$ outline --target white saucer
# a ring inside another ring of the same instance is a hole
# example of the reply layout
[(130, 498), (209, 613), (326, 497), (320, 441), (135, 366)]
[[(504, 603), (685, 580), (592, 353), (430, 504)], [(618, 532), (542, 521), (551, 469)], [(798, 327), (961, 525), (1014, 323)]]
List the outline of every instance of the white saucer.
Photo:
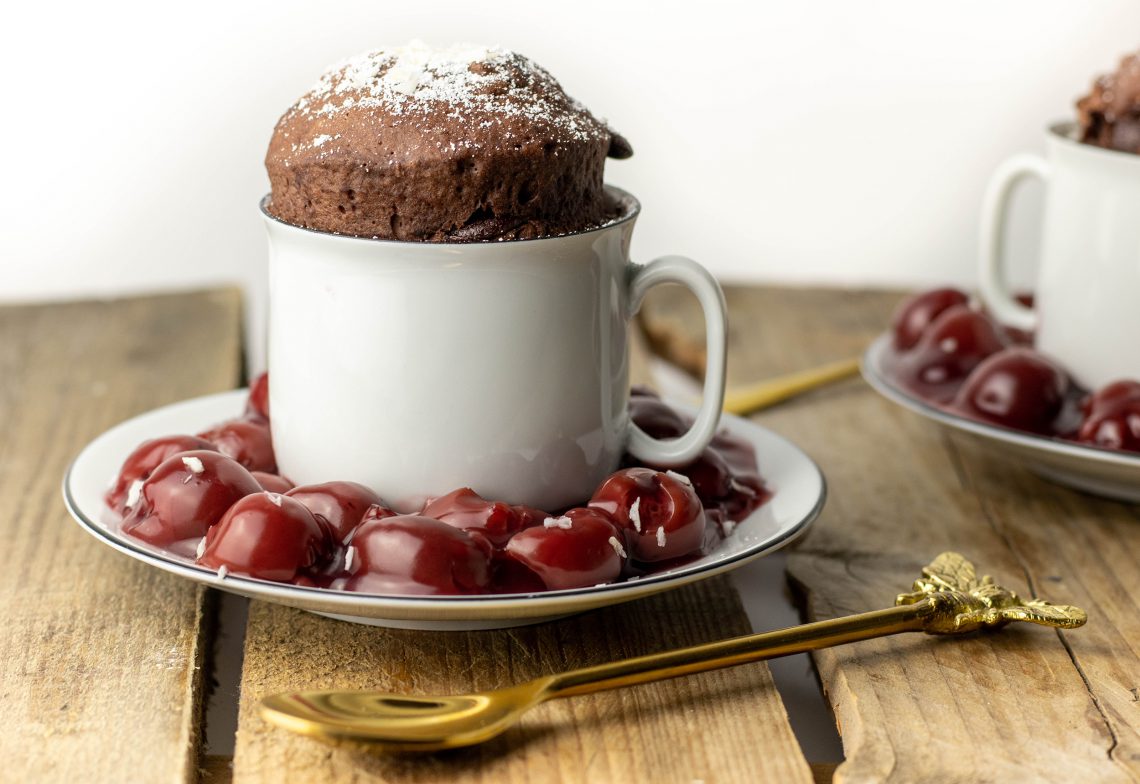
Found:
[(238, 390), (172, 404), (128, 420), (97, 437), (76, 457), (64, 479), (63, 492), (68, 509), (79, 524), (99, 541), (151, 566), (229, 592), (291, 606), (342, 620), (381, 626), (435, 630), (467, 630), (502, 628), (541, 622), (646, 596), (726, 572), (785, 546), (803, 533), (819, 514), (826, 495), (824, 476), (810, 458), (787, 440), (748, 421), (725, 415), (722, 425), (755, 445), (762, 473), (775, 495), (739, 525), (717, 550), (703, 558), (672, 570), (625, 583), (535, 594), (490, 595), (463, 597), (414, 597), (364, 594), (282, 584), (230, 574), (220, 579), (215, 572), (131, 538), (109, 525), (102, 495), (127, 455), (143, 440), (169, 434), (199, 432), (220, 421), (241, 413), (247, 392)]
[(885, 333), (875, 340), (865, 353), (862, 362), (862, 373), (867, 382), (882, 395), (908, 409), (951, 428), (970, 434), (1022, 463), (1031, 471), (1051, 481), (1100, 496), (1136, 503), (1140, 501), (1140, 455), (1088, 446), (1064, 440), (1031, 434), (977, 421), (934, 406), (896, 385), (884, 371), (884, 359), (892, 338)]

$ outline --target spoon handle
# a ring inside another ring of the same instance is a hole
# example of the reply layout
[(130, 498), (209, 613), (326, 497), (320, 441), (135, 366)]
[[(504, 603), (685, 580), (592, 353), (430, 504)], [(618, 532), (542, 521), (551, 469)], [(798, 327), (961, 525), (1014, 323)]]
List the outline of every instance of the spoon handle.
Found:
[(846, 359), (806, 370), (793, 373), (741, 387), (730, 388), (725, 395), (723, 409), (729, 413), (743, 415), (774, 405), (798, 394), (835, 381), (841, 380), (858, 372), (859, 366), (859, 359)]
[(659, 680), (819, 649), (852, 642), (902, 633), (927, 630), (927, 619), (937, 611), (934, 599), (926, 598), (910, 604), (768, 632), (755, 634), (613, 662), (566, 672), (552, 677), (547, 686), (548, 697), (572, 696)]

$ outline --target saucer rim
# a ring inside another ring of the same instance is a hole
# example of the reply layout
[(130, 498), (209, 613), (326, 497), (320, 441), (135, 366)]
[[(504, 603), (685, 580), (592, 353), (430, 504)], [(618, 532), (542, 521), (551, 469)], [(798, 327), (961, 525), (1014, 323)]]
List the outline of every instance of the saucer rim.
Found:
[[(354, 592), (274, 582), (232, 573), (220, 578), (215, 571), (134, 540), (91, 517), (75, 497), (72, 476), (91, 451), (107, 440), (112, 440), (138, 420), (172, 408), (201, 406), (232, 399), (234, 411), (240, 411), (249, 390), (239, 389), (187, 399), (145, 411), (102, 432), (83, 447), (69, 465), (62, 482), (63, 499), (71, 516), (81, 528), (100, 542), (149, 565), (208, 586), (248, 596), (284, 602), (311, 600), (327, 604), (329, 613), (342, 610), (347, 614), (366, 605), (372, 612), (391, 608), (404, 617), (418, 610), (430, 613), (445, 611), (448, 617), (460, 611), (508, 612), (527, 605), (548, 615), (572, 611), (586, 602), (617, 603), (638, 598), (727, 572), (788, 545), (804, 534), (821, 513), (828, 496), (827, 480), (817, 463), (790, 440), (755, 423), (725, 413), (720, 422), (731, 431), (740, 426), (757, 429), (799, 453), (818, 479), (819, 491), (812, 508), (778, 534), (714, 561), (622, 582), (571, 589), (515, 594), (491, 594), (452, 596), (416, 596)], [(749, 516), (763, 513), (764, 505)], [(689, 406), (677, 405), (683, 411)]]
[(891, 381), (883, 368), (883, 360), (892, 339), (888, 331), (875, 339), (863, 354), (860, 363), (861, 374), (866, 382), (882, 396), (903, 407), (946, 426), (981, 437), (996, 440), (1034, 450), (1039, 450), (1077, 459), (1101, 463), (1117, 467), (1140, 469), (1140, 455), (1067, 441), (1054, 437), (1037, 435), (995, 424), (983, 422), (938, 407), (912, 394)]

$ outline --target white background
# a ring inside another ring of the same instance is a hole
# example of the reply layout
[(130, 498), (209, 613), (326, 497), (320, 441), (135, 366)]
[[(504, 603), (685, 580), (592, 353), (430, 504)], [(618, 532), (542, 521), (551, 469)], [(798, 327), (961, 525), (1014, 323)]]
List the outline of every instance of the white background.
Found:
[[(1138, 41), (1140, 3), (1124, 0), (1075, 3), (1062, 0), (965, 0), (949, 5), (900, 0), (814, 0), (798, 2), (640, 4), (585, 0), (548, 7), (536, 2), (454, 0), (225, 3), (209, 0), (190, 4), (25, 3), (7, 12), (0, 39), (2, 185), (0, 189), (0, 301), (90, 296), (236, 280), (251, 292), (253, 326), (258, 326), (265, 248), (255, 203), (267, 188), (261, 160), (275, 120), (328, 64), (354, 52), (420, 37), (433, 44), (467, 40), (516, 48), (545, 65), (578, 98), (631, 139), (637, 155), (609, 165), (608, 179), (637, 193), (645, 205), (633, 252), (640, 260), (671, 251), (695, 256), (726, 280), (906, 284), (973, 280), (979, 198), (989, 171), (1003, 158), (1020, 149), (1040, 149), (1043, 125), (1072, 115), (1072, 101)], [(1027, 280), (1034, 252), (1039, 194), (1029, 185), (1015, 210), (1011, 240), (1021, 277)]]

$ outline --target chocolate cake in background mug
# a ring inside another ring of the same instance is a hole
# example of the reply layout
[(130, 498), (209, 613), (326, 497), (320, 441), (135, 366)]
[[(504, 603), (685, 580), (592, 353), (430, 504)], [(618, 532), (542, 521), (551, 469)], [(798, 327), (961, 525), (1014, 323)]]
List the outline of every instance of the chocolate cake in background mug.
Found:
[(1081, 141), (1103, 147), (1131, 153), (1140, 153), (1140, 51), (1123, 57), (1116, 71), (1097, 78), (1088, 94), (1077, 102)]
[(546, 70), (519, 54), (494, 47), (461, 46), (436, 50), (415, 42), (404, 47), (380, 49), (352, 58), (329, 71), (282, 116), (277, 125), (265, 160), (271, 183), (270, 213), (282, 220), (302, 227), (355, 236), (408, 241), (456, 242), (497, 239), (524, 239), (570, 233), (604, 224), (619, 215), (622, 209), (603, 189), (605, 157), (625, 158), (633, 153), (628, 143), (568, 95)]

